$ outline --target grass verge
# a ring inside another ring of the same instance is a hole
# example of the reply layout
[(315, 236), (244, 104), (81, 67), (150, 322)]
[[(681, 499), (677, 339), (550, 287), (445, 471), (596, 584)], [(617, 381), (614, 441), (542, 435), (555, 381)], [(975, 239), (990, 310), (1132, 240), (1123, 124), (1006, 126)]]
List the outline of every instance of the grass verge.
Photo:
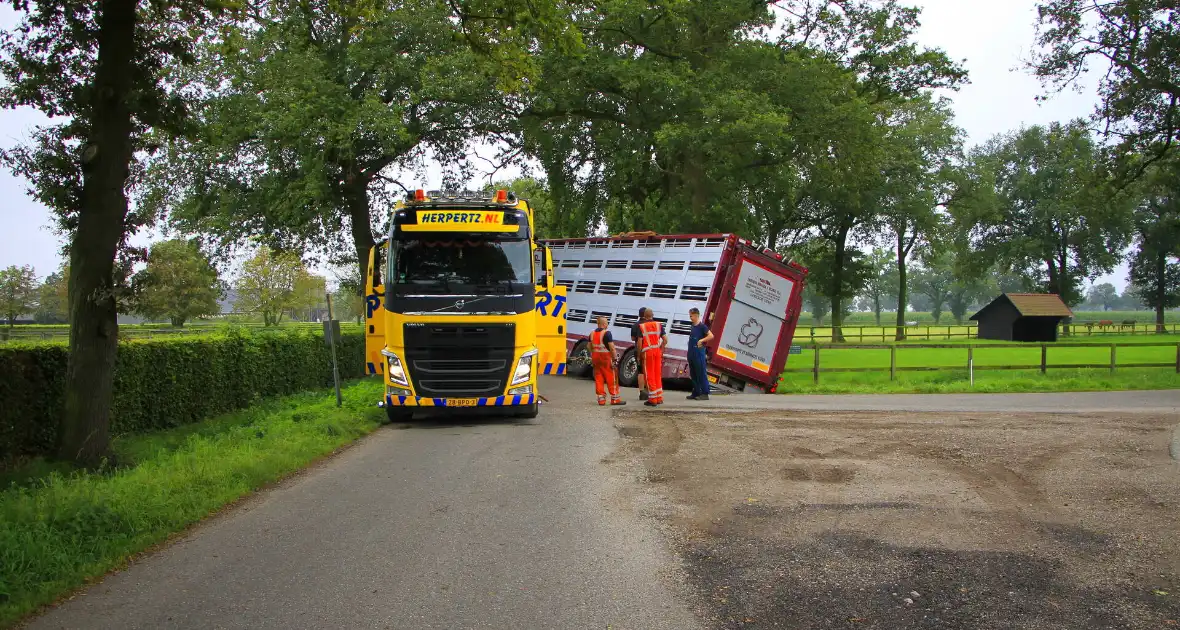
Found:
[(352, 383), (344, 389), (344, 407), (336, 409), (334, 396), (324, 391), (294, 395), (268, 401), (251, 408), (172, 430), (120, 437), (112, 445), (121, 468), (99, 473), (64, 472), (58, 467), (38, 460), (9, 473), (0, 495), (0, 627), (8, 627), (27, 614), (96, 578), (125, 565), (132, 557), (250, 493), (296, 471), (379, 427), (385, 414), (373, 404), (380, 399), (382, 384), (375, 380)]

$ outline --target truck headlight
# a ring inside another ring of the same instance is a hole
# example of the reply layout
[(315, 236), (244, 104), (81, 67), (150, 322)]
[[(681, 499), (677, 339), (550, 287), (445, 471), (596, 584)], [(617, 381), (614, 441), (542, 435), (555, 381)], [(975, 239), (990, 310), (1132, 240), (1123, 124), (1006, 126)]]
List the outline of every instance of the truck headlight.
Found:
[(395, 353), (383, 348), (382, 353), (387, 359), (389, 377), (392, 383), (409, 387), (409, 383), (400, 358)]
[(527, 382), (531, 377), (531, 366), (532, 360), (539, 352), (534, 348), (524, 353), (519, 360), (514, 373), (511, 385), (518, 385)]

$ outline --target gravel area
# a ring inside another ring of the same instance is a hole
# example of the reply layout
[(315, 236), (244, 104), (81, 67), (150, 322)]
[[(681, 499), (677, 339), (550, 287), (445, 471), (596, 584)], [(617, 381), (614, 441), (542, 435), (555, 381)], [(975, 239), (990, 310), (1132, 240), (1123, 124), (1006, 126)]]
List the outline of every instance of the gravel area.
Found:
[(604, 461), (620, 474), (640, 481), (632, 500), (661, 525), (683, 563), (702, 618), (713, 628), (865, 628), (897, 630), (912, 628), (1173, 628), (1180, 622), (1180, 464), (1169, 455), (1176, 416), (1082, 414), (838, 412), (626, 412), (614, 416), (622, 446)]

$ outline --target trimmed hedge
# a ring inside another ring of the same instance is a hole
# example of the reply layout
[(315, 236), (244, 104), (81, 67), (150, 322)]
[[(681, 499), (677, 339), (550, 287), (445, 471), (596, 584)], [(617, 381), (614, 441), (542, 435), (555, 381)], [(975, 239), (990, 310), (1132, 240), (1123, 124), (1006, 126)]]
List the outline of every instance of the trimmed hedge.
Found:
[[(321, 332), (304, 329), (258, 332), (232, 330), (194, 337), (122, 341), (119, 345), (115, 373), (111, 434), (147, 431), (177, 426), (248, 406), (263, 397), (289, 394), (332, 385), (331, 358)], [(0, 344), (0, 460), (14, 456), (52, 453), (57, 440), (68, 351), (65, 343)], [(357, 378), (364, 375), (364, 334), (344, 331), (337, 353), (341, 379)]]

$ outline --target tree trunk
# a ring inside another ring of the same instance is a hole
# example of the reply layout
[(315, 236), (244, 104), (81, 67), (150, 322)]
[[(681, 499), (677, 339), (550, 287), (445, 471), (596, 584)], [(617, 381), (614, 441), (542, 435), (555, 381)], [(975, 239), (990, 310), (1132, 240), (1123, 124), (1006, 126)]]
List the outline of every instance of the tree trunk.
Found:
[[(1048, 282), (1047, 289), (1049, 293), (1057, 294), (1063, 302), (1067, 299), (1062, 290), (1062, 271), (1057, 268), (1056, 260), (1052, 258), (1048, 258), (1045, 262), (1047, 266), (1048, 274)], [(1063, 328), (1064, 334), (1068, 335), (1068, 324)]]
[(1156, 297), (1155, 301), (1156, 327), (1157, 334), (1162, 334), (1166, 333), (1165, 319), (1165, 309), (1164, 305), (1167, 297), (1167, 257), (1162, 247), (1158, 250), (1156, 257)]
[(113, 290), (113, 275), (117, 249), (124, 236), (128, 208), (125, 188), (132, 152), (132, 122), (127, 100), (131, 87), (137, 3), (133, 0), (102, 0), (99, 21), (97, 65), (91, 92), (92, 103), (90, 136), (82, 157), (83, 182), (77, 227), (71, 243), (69, 290), (70, 328), (69, 354), (66, 369), (64, 411), (57, 456), (84, 466), (95, 467), (108, 455), (114, 369), (117, 349), (117, 308)]
[(874, 304), (875, 321), (877, 326), (881, 326), (881, 316), (882, 308), (881, 297), (879, 293), (875, 293), (873, 298)]
[(903, 341), (906, 339), (905, 328), (905, 316), (908, 304), (907, 277), (907, 257), (904, 245), (904, 237), (899, 235), (897, 245), (897, 259), (899, 276), (898, 297), (895, 338), (896, 341)]
[[(346, 193), (353, 241), (358, 263), (360, 282), (359, 291), (362, 296), (367, 285), (367, 268), (369, 252), (375, 244), (371, 223), (369, 200), (367, 195), (368, 181), (362, 181), (350, 175), (351, 184)], [(377, 269), (375, 274), (379, 280), (382, 275), (382, 270)]]
[(830, 295), (832, 310), (832, 342), (845, 342), (842, 332), (843, 315), (841, 291), (844, 267), (844, 260), (846, 249), (847, 230), (841, 229), (835, 244), (836, 248), (833, 259), (832, 286)]
[(171, 317), (171, 326), (178, 328), (183, 327), (185, 322), (185, 318), (181, 317)]

